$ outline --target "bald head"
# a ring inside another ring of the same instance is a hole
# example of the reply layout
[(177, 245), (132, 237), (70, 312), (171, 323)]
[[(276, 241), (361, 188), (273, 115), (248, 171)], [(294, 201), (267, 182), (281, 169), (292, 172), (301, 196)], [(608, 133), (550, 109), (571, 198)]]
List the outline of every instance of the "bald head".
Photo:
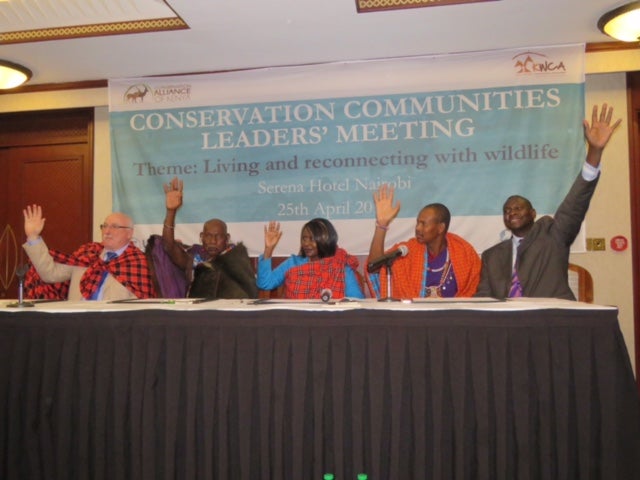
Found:
[(215, 218), (206, 221), (203, 226), (203, 231), (207, 230), (207, 228), (211, 228), (215, 227), (219, 229), (225, 233), (223, 234), (227, 234), (227, 226), (225, 222), (219, 219)]

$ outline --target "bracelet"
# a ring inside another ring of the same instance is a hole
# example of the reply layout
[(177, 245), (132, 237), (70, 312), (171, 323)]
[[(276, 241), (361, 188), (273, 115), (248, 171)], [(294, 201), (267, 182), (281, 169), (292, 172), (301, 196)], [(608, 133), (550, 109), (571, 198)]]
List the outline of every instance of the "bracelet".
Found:
[(164, 226), (165, 227), (173, 230), (175, 227), (171, 225), (169, 225), (165, 223)]
[(387, 231), (389, 228), (389, 226), (384, 226), (379, 223), (376, 220), (376, 228), (378, 228), (384, 231)]

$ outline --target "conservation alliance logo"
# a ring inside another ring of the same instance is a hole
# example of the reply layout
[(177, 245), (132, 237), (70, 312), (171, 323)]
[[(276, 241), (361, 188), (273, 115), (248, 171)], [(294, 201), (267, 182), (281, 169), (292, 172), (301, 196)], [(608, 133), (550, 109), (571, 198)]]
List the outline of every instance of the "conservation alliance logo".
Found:
[(147, 102), (160, 103), (164, 103), (181, 102), (190, 99), (191, 93), (191, 85), (187, 84), (164, 85), (152, 88), (147, 84), (139, 83), (128, 87), (124, 94), (123, 99), (124, 103), (143, 103)]
[(514, 65), (517, 74), (522, 75), (549, 74), (561, 74), (566, 73), (566, 68), (562, 59), (552, 59), (547, 55), (535, 52), (528, 51), (519, 54), (513, 57)]

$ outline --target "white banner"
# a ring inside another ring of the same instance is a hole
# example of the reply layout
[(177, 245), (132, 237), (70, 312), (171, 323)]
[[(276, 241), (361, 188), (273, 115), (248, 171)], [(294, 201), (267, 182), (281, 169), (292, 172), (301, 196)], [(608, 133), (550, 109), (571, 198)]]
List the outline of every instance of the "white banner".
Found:
[(269, 69), (214, 74), (110, 80), (109, 85), (112, 142), (114, 209), (133, 215), (137, 236), (144, 240), (152, 233), (160, 233), (165, 211), (162, 185), (177, 175), (185, 182), (184, 206), (177, 214), (176, 236), (188, 243), (196, 242), (204, 220), (217, 217), (227, 221), (233, 241), (243, 241), (254, 256), (263, 250), (263, 225), (271, 219), (282, 222), (284, 234), (275, 254), (286, 255), (299, 251), (300, 226), (313, 217), (327, 217), (337, 226), (341, 246), (355, 254), (367, 253), (374, 225), (373, 191), (382, 183), (393, 183), (402, 208), (388, 235), (388, 243), (412, 237), (417, 211), (430, 202), (447, 204), (453, 216), (451, 230), (467, 238), (480, 252), (504, 236), (501, 212), (505, 197), (515, 193), (528, 197), (539, 212), (554, 212), (577, 174), (585, 154), (582, 126), (584, 115), (584, 44), (463, 54)]

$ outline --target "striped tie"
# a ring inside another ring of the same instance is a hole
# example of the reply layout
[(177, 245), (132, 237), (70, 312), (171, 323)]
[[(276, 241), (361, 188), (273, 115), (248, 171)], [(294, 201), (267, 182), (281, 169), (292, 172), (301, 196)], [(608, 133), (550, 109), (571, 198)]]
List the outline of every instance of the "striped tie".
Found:
[(508, 296), (509, 298), (522, 297), (523, 293), (521, 284), (519, 280), (516, 268), (514, 267), (511, 280), (511, 285)]
[(511, 285), (508, 296), (510, 298), (522, 297), (523, 295), (522, 286), (519, 279), (517, 271), (517, 266), (518, 262), (517, 255), (517, 247), (519, 246), (521, 239), (518, 238), (516, 246), (516, 259), (513, 266), (511, 281)]

